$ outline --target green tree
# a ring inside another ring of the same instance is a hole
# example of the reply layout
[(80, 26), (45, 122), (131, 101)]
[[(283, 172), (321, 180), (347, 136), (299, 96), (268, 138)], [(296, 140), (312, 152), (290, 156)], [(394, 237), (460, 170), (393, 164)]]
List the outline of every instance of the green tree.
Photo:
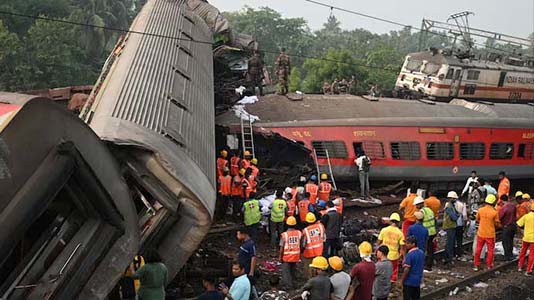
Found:
[(2, 70), (0, 73), (0, 90), (11, 90), (11, 87), (17, 85), (20, 79), (19, 74), (17, 74), (18, 56), (22, 49), (18, 38), (16, 34), (8, 31), (7, 27), (3, 23), (0, 19), (0, 66), (2, 66)]
[(296, 91), (301, 90), (301, 84), (302, 80), (301, 77), (301, 73), (298, 68), (294, 67), (293, 67), (291, 71), (291, 73), (289, 77), (289, 82), (288, 86), (289, 92), (294, 92)]

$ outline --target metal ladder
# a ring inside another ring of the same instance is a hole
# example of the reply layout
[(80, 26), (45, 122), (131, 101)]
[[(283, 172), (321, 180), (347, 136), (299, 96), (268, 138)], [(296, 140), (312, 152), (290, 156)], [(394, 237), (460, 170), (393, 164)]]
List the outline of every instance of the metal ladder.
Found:
[[(243, 152), (248, 151), (251, 153), (253, 158), (255, 158), (255, 151), (253, 133), (253, 123), (251, 120), (250, 116), (248, 116), (248, 120), (243, 120), (243, 115), (241, 115), (240, 120), (241, 130), (241, 134), (242, 148)], [(246, 121), (249, 124), (245, 124)]]
[[(331, 163), (328, 151), (329, 150), (325, 149), (325, 152), (328, 164), (328, 169), (329, 175), (332, 181), (332, 185), (334, 190), (337, 190), (337, 188), (331, 165)], [(320, 168), (318, 162), (317, 153), (315, 149), (316, 148), (313, 149), (315, 164), (316, 164), (317, 172), (318, 183), (319, 185), (321, 181), (320, 178)]]

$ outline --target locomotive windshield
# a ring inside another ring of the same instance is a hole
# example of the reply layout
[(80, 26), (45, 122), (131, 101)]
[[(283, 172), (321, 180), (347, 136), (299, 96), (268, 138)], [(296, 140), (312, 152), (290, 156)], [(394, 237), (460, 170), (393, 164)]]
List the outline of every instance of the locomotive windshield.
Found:
[(421, 67), (423, 63), (421, 60), (417, 60), (409, 58), (408, 57), (405, 68), (410, 71), (420, 71)]
[(422, 71), (424, 74), (431, 75), (437, 75), (441, 67), (441, 64), (431, 63), (432, 62), (427, 62), (424, 67)]

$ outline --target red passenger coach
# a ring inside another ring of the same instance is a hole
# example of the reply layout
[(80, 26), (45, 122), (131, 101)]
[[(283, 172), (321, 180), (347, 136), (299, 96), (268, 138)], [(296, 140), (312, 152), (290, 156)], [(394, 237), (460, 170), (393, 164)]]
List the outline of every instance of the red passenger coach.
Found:
[[(354, 160), (362, 148), (372, 160), (371, 176), (373, 180), (397, 180), (401, 179), (431, 181), (462, 180), (476, 169), (480, 176), (495, 177), (502, 169), (512, 178), (534, 178), (534, 107), (526, 104), (482, 104), (455, 99), (448, 103), (392, 99), (381, 99), (377, 101), (369, 101), (361, 97), (342, 95), (338, 96), (306, 95), (303, 101), (293, 102), (284, 97), (270, 96), (262, 98), (259, 102), (245, 107), (246, 111), (260, 118), (254, 124), (255, 132), (274, 132), (316, 151), (320, 168), (326, 170), (328, 163), (326, 152), (329, 157), (336, 180), (353, 180), (356, 175)], [(239, 133), (239, 120), (232, 111), (218, 117), (217, 123), (234, 129)]]

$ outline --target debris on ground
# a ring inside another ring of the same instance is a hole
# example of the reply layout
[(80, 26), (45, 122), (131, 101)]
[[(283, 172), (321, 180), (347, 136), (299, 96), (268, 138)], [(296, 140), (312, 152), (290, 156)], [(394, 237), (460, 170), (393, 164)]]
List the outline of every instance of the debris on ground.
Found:
[(479, 282), (473, 285), (475, 286), (473, 287), (478, 288), (487, 288), (489, 285), (487, 283), (481, 282)]

